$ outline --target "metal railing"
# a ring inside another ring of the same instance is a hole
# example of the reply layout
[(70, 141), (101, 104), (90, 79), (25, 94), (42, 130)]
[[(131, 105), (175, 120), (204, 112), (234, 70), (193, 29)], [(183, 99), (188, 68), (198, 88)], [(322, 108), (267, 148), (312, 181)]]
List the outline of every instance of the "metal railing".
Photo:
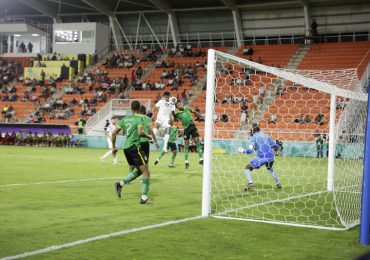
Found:
[[(324, 33), (323, 31), (319, 31), (319, 35), (315, 37), (307, 37), (302, 34), (298, 34), (286, 35), (282, 34), (278, 35), (252, 36), (245, 36), (243, 40), (243, 45), (268, 45), (291, 44), (303, 44), (310, 40), (314, 41), (316, 43), (333, 42), (366, 41), (370, 40), (370, 30), (367, 32), (358, 32), (344, 33), (340, 32), (336, 33)], [(181, 40), (181, 44), (190, 44), (194, 47), (237, 47), (237, 42), (235, 32), (220, 32), (218, 33), (197, 33), (179, 34), (178, 36)], [(151, 34), (143, 34), (138, 36), (134, 35), (125, 35), (130, 42), (135, 42), (137, 38), (137, 49), (141, 49), (145, 46), (149, 49), (154, 49), (162, 46), (165, 48), (172, 48), (174, 45), (172, 38), (165, 34), (160, 34), (155, 37)], [(118, 49), (122, 48), (127, 49), (129, 48), (128, 44), (118, 45)], [(125, 42), (124, 37), (121, 41)], [(157, 41), (158, 38), (159, 44)]]

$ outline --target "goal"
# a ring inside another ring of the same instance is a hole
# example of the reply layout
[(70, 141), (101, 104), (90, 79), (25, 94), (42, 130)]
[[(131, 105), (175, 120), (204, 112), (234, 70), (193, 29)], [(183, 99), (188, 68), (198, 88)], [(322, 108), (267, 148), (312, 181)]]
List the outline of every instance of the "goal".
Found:
[[(267, 66), (214, 50), (209, 50), (208, 61), (204, 162), (202, 215), (214, 217), (337, 230), (345, 230), (359, 224), (360, 217), (367, 104), (367, 96), (360, 86), (355, 69), (324, 71), (309, 71), (289, 70)], [(243, 169), (255, 155), (247, 155), (241, 152), (249, 146), (249, 131), (252, 124), (258, 124), (263, 132), (282, 143), (283, 149), (276, 150), (274, 168), (279, 176), (283, 189), (277, 189), (273, 180), (265, 166), (252, 171), (255, 187), (247, 192), (243, 190), (248, 182)], [(242, 115), (242, 111), (247, 105), (246, 115)]]

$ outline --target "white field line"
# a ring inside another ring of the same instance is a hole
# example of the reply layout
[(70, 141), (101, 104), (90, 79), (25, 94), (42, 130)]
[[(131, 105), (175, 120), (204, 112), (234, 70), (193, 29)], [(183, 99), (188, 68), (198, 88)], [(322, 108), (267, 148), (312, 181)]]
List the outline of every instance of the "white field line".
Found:
[(64, 244), (51, 246), (49, 247), (33, 251), (22, 253), (17, 255), (0, 258), (0, 260), (7, 260), (18, 259), (35, 255), (42, 254), (73, 246), (89, 243), (95, 241), (119, 236), (150, 229), (158, 228), (170, 225), (177, 224), (184, 222), (199, 219), (204, 217), (201, 216), (196, 216), (192, 217), (186, 218), (183, 219), (165, 222), (163, 223), (146, 226), (116, 232), (97, 236)]
[(345, 228), (341, 228), (329, 227), (312, 225), (295, 223), (288, 223), (275, 221), (271, 221), (255, 219), (248, 219), (233, 217), (216, 216), (212, 216), (212, 217), (222, 219), (228, 219), (253, 222), (258, 222), (270, 224), (275, 224), (282, 225), (299, 227), (310, 228), (320, 229), (331, 230), (336, 230), (341, 231), (348, 230)]
[[(75, 179), (65, 180), (51, 181), (43, 182), (25, 183), (20, 183), (8, 184), (0, 185), (0, 189), (2, 187), (24, 186), (35, 185), (55, 184), (65, 183), (82, 182), (90, 182), (102, 180), (106, 180), (117, 179), (122, 178), (122, 176), (117, 176), (115, 177), (109, 177), (99, 178), (81, 179)], [(159, 174), (155, 175), (152, 175), (152, 177), (157, 177), (165, 175), (163, 174)]]

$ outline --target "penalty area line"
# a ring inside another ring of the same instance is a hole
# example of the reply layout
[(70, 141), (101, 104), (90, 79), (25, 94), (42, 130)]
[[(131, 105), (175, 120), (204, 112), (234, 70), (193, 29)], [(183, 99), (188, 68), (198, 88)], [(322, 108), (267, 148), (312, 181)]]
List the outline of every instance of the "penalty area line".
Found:
[[(123, 178), (122, 176), (117, 176), (115, 177), (110, 177), (98, 178), (80, 179), (61, 180), (55, 181), (38, 182), (30, 183), (20, 183), (8, 184), (0, 185), (0, 188), (3, 187), (25, 186), (34, 185), (56, 184), (64, 183), (83, 182), (89, 182), (103, 180), (107, 180)], [(152, 177), (157, 177), (165, 175), (166, 174), (155, 174), (157, 175), (152, 175)]]
[(196, 216), (177, 220), (169, 221), (163, 223), (146, 226), (125, 230), (120, 231), (108, 234), (101, 235), (89, 238), (68, 243), (59, 245), (56, 245), (45, 248), (16, 255), (12, 256), (7, 256), (0, 259), (1, 260), (7, 260), (18, 259), (35, 255), (42, 254), (54, 251), (61, 249), (75, 246), (99, 240), (115, 237), (141, 231), (172, 225), (182, 223), (188, 221), (204, 218), (203, 216)]

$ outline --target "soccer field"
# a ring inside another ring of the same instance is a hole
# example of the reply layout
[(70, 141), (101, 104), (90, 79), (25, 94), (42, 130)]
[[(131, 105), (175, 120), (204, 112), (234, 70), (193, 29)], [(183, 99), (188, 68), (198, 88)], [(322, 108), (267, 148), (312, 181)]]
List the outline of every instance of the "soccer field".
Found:
[[(119, 153), (120, 165), (114, 166), (109, 159), (103, 164), (98, 158), (106, 151), (101, 149), (79, 149), (0, 146), (0, 258), (73, 242), (80, 241), (81, 245), (73, 245), (59, 250), (47, 252), (29, 257), (29, 259), (262, 259), (351, 259), (370, 249), (358, 244), (359, 227), (346, 231), (331, 231), (231, 220), (208, 218), (190, 220), (175, 224), (109, 237), (90, 242), (82, 240), (108, 234), (198, 216), (201, 210), (202, 168), (197, 163), (197, 154), (190, 154), (190, 169), (183, 170), (183, 154), (179, 154), (176, 161), (177, 168), (172, 169), (167, 167), (171, 155), (166, 155), (157, 167), (152, 164), (158, 153), (151, 153), (151, 169), (152, 179), (149, 196), (154, 203), (150, 205), (139, 205), (141, 187), (139, 179), (123, 189), (122, 200), (116, 199), (113, 187), (114, 182), (127, 175), (126, 163), (122, 152)], [(282, 184), (285, 180), (286, 173), (282, 173)], [(325, 168), (326, 162), (322, 160), (321, 168)], [(257, 185), (255, 193), (262, 188)], [(305, 159), (297, 163), (302, 166)]]

